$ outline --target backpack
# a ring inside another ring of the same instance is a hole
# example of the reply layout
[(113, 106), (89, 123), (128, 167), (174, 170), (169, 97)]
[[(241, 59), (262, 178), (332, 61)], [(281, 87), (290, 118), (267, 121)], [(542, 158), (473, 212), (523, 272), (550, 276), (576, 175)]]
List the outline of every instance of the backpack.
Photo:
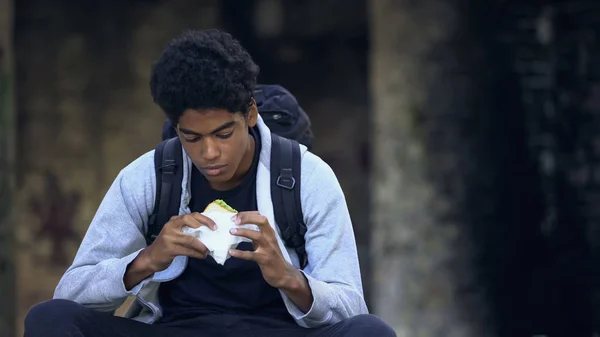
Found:
[[(295, 250), (298, 256), (301, 268), (305, 267), (308, 262), (305, 247), (306, 224), (304, 222), (300, 196), (301, 166), (301, 157), (299, 144), (305, 145), (309, 150), (312, 148), (313, 136), (309, 117), (299, 105), (295, 98), (288, 90), (278, 85), (256, 85), (254, 96), (259, 113), (271, 132), (272, 143), (270, 172), (271, 170), (271, 191), (275, 220), (279, 227), (281, 236), (286, 246)], [(181, 143), (171, 122), (167, 119), (163, 124), (162, 141), (155, 149), (156, 197), (153, 211), (149, 219), (146, 235), (147, 245), (151, 244), (171, 217), (179, 214), (183, 174)]]

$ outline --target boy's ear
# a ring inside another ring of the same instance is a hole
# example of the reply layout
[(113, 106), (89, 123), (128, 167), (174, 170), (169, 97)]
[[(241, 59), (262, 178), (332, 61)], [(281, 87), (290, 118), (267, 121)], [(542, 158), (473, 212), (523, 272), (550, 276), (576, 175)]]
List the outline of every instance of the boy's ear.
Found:
[(251, 101), (247, 116), (246, 118), (248, 123), (249, 127), (253, 127), (256, 125), (258, 117), (258, 110), (255, 99), (251, 97)]

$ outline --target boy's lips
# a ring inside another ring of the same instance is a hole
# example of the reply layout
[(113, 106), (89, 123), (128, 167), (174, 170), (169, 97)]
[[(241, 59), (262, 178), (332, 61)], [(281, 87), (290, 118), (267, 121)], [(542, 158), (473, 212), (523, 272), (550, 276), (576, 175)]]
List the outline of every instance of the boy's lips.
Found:
[(204, 173), (202, 174), (204, 174), (208, 176), (218, 176), (222, 172), (226, 165), (213, 165), (209, 166), (206, 166), (199, 169)]

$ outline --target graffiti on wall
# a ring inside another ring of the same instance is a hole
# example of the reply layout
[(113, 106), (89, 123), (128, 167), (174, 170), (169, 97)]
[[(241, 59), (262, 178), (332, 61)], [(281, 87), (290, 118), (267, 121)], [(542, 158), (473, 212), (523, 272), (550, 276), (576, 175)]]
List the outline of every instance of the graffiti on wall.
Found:
[[(39, 252), (37, 254), (39, 258), (35, 260), (38, 264), (51, 267), (62, 268), (70, 262), (70, 255), (67, 250), (68, 243), (78, 243), (81, 239), (79, 235), (75, 230), (74, 224), (79, 208), (81, 198), (81, 194), (76, 191), (66, 191), (61, 183), (59, 178), (51, 171), (46, 171), (44, 178), (44, 188), (41, 194), (30, 198), (28, 203), (30, 211), (40, 220), (40, 226), (34, 234), (32, 238), (34, 242), (41, 242), (44, 240), (48, 240), (50, 244), (50, 253), (45, 256)], [(35, 250), (36, 245), (32, 246)]]

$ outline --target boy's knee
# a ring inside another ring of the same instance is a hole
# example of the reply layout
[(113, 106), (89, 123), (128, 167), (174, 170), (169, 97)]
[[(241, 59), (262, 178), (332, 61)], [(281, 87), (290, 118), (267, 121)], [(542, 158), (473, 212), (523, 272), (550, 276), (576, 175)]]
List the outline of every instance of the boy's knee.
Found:
[(347, 320), (346, 327), (348, 331), (357, 336), (366, 336), (395, 337), (396, 334), (392, 328), (377, 316), (366, 314), (355, 316)]
[(48, 319), (49, 317), (53, 318), (69, 318), (69, 317), (77, 314), (83, 310), (83, 307), (79, 304), (75, 302), (67, 300), (61, 299), (52, 299), (38, 304), (34, 306), (29, 310), (27, 314), (26, 319), (33, 320)]
[(72, 326), (75, 321), (83, 312), (83, 306), (72, 301), (60, 299), (54, 299), (48, 301), (42, 302), (32, 307), (27, 313), (24, 324), (25, 326), (25, 336), (43, 336), (49, 331), (57, 328), (63, 326), (65, 327)]

